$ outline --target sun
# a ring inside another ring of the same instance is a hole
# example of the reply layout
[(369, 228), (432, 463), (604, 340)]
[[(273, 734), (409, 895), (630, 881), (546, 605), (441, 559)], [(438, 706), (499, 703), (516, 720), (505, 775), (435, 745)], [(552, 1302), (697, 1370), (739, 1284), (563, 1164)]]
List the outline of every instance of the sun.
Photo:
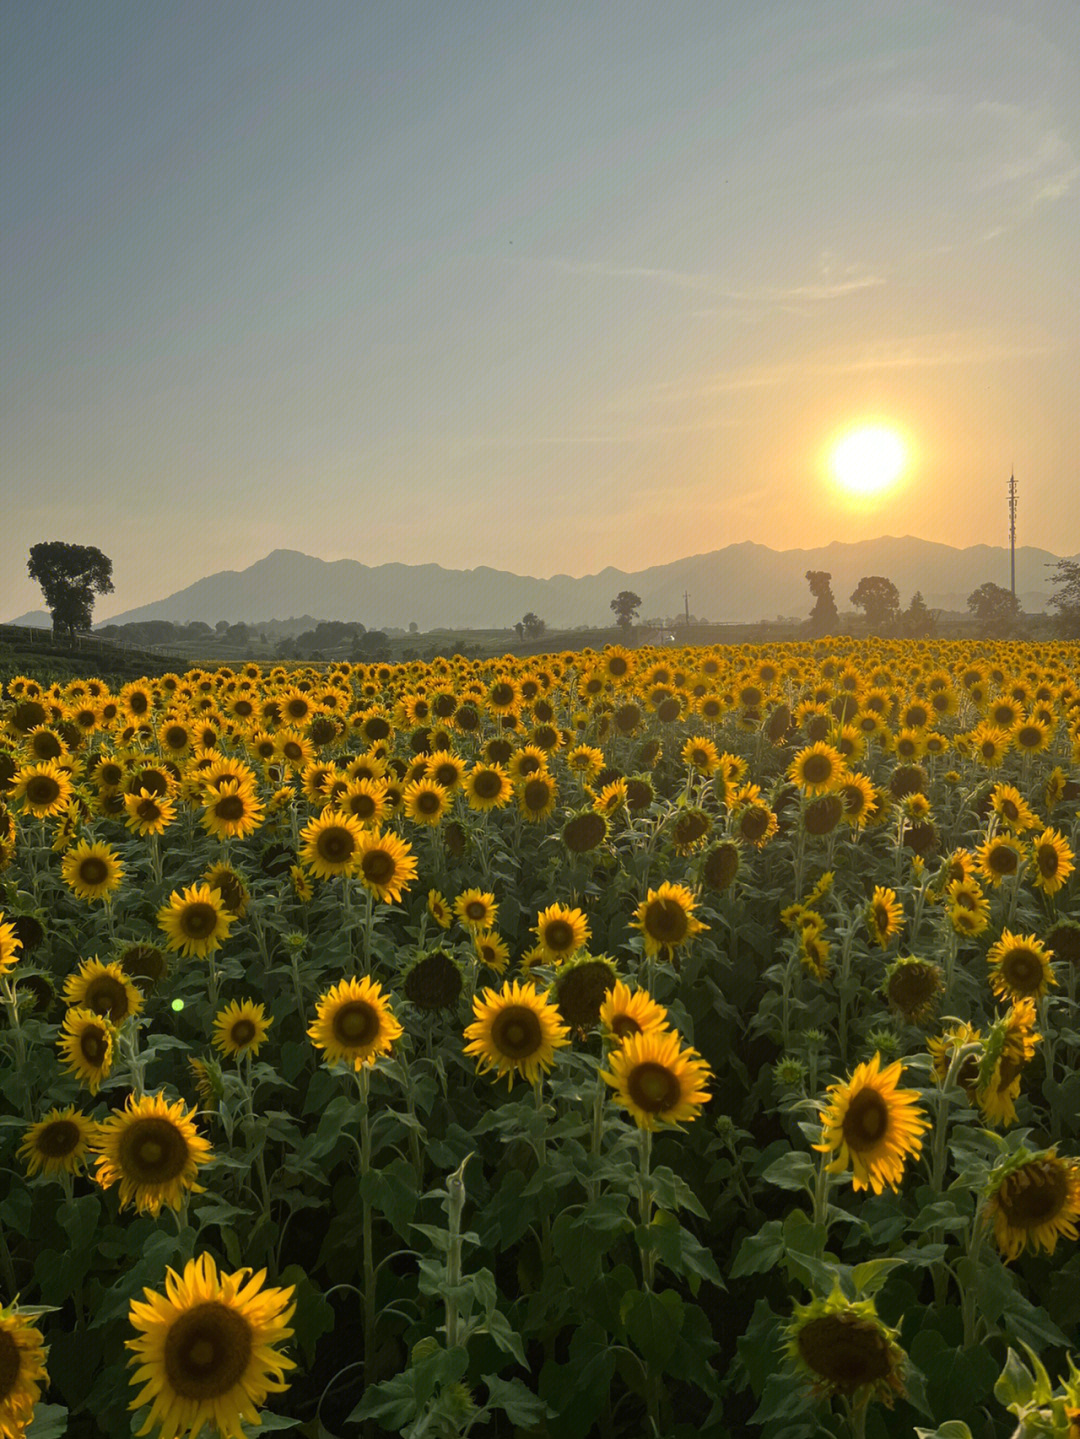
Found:
[(907, 451), (904, 441), (898, 432), (885, 426), (862, 426), (845, 434), (833, 447), (830, 454), (830, 468), (837, 483), (844, 491), (857, 496), (877, 495), (889, 489), (900, 477), (907, 461)]

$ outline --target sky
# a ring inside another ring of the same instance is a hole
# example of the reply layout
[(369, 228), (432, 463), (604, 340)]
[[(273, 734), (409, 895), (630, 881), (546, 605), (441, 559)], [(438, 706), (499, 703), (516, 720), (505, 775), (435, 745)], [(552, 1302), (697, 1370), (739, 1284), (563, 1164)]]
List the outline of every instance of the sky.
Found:
[[(0, 8), (0, 453), (0, 619), (43, 606), (25, 567), (30, 545), (49, 539), (96, 546), (112, 559), (115, 592), (97, 601), (95, 620), (156, 600), (218, 570), (239, 570), (282, 547), (328, 559), (496, 567), (534, 576), (639, 569), (749, 540), (784, 550), (905, 533), (957, 545), (1008, 543), (1007, 480), (1018, 480), (1017, 542), (1072, 556), (1080, 552), (1080, 11), (1078, 0), (887, 0), (568, 1), (232, 1), (227, 5), (4, 0)], [(832, 445), (865, 423), (900, 435), (907, 459), (898, 482), (876, 497), (842, 492), (829, 468)]]

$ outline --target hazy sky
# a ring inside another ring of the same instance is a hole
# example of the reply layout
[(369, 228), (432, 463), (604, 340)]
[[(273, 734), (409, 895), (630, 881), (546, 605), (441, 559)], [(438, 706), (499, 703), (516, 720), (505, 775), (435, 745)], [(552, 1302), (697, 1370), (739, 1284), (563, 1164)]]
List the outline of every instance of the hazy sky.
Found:
[[(1006, 484), (1016, 464), (1020, 541), (1071, 556), (1080, 545), (1080, 2), (863, 0), (572, 3), (507, 0), (206, 3), (4, 0), (0, 8), (0, 200), (2, 211), (0, 619), (42, 605), (25, 567), (30, 544), (51, 538), (96, 545), (113, 559), (116, 586), (95, 619), (158, 599), (217, 569), (241, 569), (278, 547), (334, 559), (497, 567), (540, 576), (640, 568), (750, 539), (781, 549), (903, 533), (960, 545), (1007, 543)], [(897, 428), (910, 446), (906, 477), (885, 499), (845, 501), (829, 478), (830, 443), (866, 419)]]

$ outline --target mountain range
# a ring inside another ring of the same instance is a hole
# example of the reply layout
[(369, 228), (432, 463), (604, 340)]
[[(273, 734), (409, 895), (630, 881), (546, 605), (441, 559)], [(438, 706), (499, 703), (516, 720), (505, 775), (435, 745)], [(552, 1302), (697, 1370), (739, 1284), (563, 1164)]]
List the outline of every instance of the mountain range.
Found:
[[(904, 607), (918, 589), (930, 608), (967, 613), (967, 597), (986, 581), (1010, 587), (1010, 555), (1005, 547), (976, 546), (960, 548), (907, 536), (780, 551), (750, 541), (631, 573), (611, 567), (583, 577), (534, 578), (488, 568), (453, 570), (434, 564), (368, 566), (351, 558), (328, 562), (293, 550), (278, 549), (242, 571), (220, 571), (150, 604), (98, 619), (98, 623), (122, 624), (155, 619), (181, 624), (199, 620), (210, 624), (309, 615), (317, 619), (359, 620), (369, 628), (403, 627), (413, 621), (421, 629), (509, 628), (531, 610), (553, 629), (612, 624), (610, 602), (620, 591), (631, 590), (641, 598), (640, 618), (674, 617), (688, 610), (700, 620), (749, 622), (786, 616), (804, 618), (814, 605), (804, 576), (809, 569), (829, 571), (839, 610), (849, 609), (849, 597), (863, 575), (883, 575), (897, 584)], [(1053, 587), (1049, 569), (1059, 557), (1039, 548), (1023, 547), (1016, 550), (1016, 590), (1025, 612), (1045, 611)], [(44, 612), (33, 612), (10, 622), (33, 625)]]

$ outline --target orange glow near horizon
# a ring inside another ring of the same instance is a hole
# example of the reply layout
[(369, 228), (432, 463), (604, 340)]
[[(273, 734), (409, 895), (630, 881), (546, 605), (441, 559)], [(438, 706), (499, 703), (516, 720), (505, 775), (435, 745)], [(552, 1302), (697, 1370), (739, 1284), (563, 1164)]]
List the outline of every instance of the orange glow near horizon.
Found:
[(870, 497), (880, 495), (891, 489), (902, 476), (908, 462), (908, 448), (899, 431), (887, 425), (861, 425), (846, 433), (832, 445), (829, 455), (829, 468), (836, 485), (845, 493), (854, 497)]

